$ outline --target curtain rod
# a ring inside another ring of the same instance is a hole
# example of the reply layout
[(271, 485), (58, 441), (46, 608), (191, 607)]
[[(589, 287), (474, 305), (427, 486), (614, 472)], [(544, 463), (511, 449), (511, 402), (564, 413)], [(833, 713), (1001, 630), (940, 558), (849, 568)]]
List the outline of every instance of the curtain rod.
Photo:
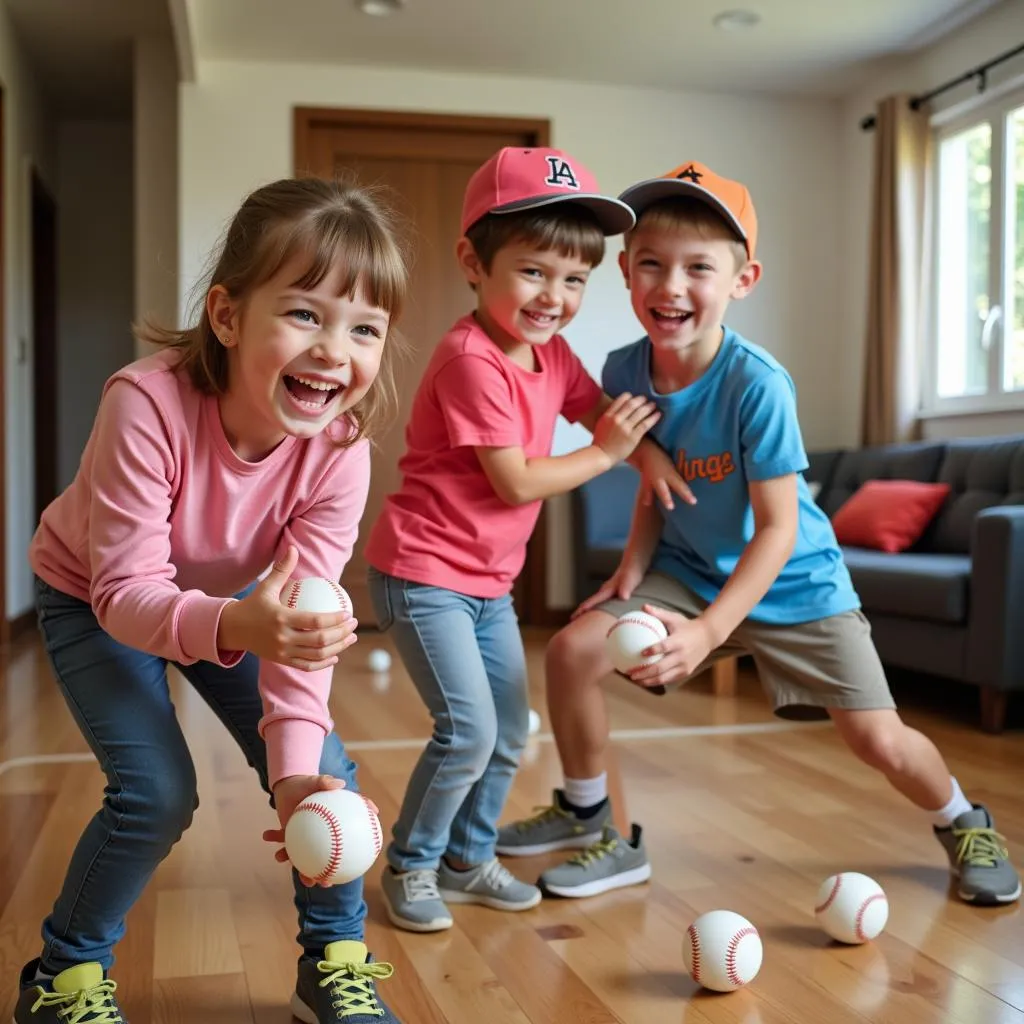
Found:
[[(967, 82), (977, 78), (979, 92), (984, 92), (987, 87), (987, 72), (992, 68), (1024, 52), (1024, 43), (982, 64), (956, 78), (945, 83), (925, 94), (911, 98), (909, 102), (910, 109), (917, 110), (925, 103), (945, 92)], [(877, 121), (873, 114), (861, 119), (860, 128), (865, 131), (873, 130)]]

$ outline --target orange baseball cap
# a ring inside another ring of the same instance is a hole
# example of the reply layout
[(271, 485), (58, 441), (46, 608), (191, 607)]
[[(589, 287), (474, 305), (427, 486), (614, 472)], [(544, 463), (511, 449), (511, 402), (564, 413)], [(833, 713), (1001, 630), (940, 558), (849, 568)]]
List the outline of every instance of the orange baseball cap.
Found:
[(502, 214), (565, 202), (572, 202), (588, 208), (595, 214), (604, 233), (609, 236), (621, 233), (634, 226), (635, 218), (630, 206), (618, 199), (600, 194), (596, 179), (588, 169), (560, 150), (540, 147), (527, 148), (503, 147), (474, 173), (465, 190), (461, 223), (463, 233), (488, 213)]
[(638, 217), (649, 206), (656, 201), (674, 196), (689, 195), (702, 200), (722, 214), (746, 245), (749, 258), (753, 259), (757, 240), (757, 219), (750, 192), (744, 185), (720, 176), (699, 162), (689, 160), (658, 178), (644, 180), (628, 188), (618, 197), (631, 208)]

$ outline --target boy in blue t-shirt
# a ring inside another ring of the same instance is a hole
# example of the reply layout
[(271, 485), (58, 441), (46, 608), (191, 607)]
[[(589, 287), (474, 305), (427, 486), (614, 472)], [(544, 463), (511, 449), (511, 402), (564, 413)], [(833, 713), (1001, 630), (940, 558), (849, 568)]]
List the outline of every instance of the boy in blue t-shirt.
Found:
[(987, 809), (966, 799), (933, 742), (901, 721), (830, 521), (811, 497), (801, 471), (808, 467), (797, 416), (795, 389), (789, 374), (770, 354), (722, 325), (729, 302), (752, 292), (762, 268), (754, 259), (758, 224), (749, 191), (692, 161), (663, 176), (634, 185), (620, 196), (638, 216), (619, 261), (645, 338), (609, 354), (602, 377), (605, 392), (649, 396), (663, 415), (650, 433), (675, 459), (698, 502), (669, 509), (638, 501), (626, 550), (616, 572), (552, 640), (546, 656), (547, 697), (566, 782), (549, 809), (501, 829), (497, 850), (504, 855), (528, 855), (563, 848), (585, 848), (583, 853), (541, 875), (542, 888), (559, 896), (587, 896), (647, 880), (651, 869), (636, 824), (628, 841), (613, 828), (604, 762), (609, 729), (600, 681), (612, 671), (603, 642), (613, 618), (640, 608), (663, 621), (669, 637), (647, 649), (662, 660), (630, 673), (633, 683), (660, 692), (701, 672), (716, 659), (749, 652), (779, 717), (831, 718), (843, 740), (861, 760), (883, 772), (897, 790), (930, 815), (936, 835), (946, 850), (962, 899), (981, 904), (1011, 903), (1020, 896), (1021, 883)]

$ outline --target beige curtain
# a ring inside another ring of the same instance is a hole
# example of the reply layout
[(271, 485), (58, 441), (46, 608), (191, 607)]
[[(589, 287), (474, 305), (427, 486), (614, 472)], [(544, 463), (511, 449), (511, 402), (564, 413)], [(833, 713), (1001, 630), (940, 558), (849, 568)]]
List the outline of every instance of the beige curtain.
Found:
[(868, 315), (862, 412), (861, 443), (869, 446), (918, 438), (918, 412), (921, 394), (923, 326), (927, 322), (928, 280), (927, 260), (930, 249), (930, 197), (931, 134), (926, 113), (910, 109), (907, 95), (889, 97), (879, 104), (876, 113), (872, 214), (869, 260)]

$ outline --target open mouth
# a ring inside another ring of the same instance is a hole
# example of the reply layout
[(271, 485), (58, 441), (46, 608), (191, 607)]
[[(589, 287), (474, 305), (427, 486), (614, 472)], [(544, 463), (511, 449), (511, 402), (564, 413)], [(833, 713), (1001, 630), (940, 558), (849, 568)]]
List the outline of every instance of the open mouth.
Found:
[(559, 319), (557, 316), (527, 309), (521, 311), (524, 318), (533, 326), (539, 329), (547, 329), (557, 324)]
[(659, 324), (668, 327), (673, 327), (682, 325), (693, 317), (693, 312), (681, 310), (658, 308), (651, 308), (652, 319)]
[(338, 384), (297, 375), (285, 374), (284, 379), (285, 386), (292, 398), (301, 405), (312, 411), (322, 410), (333, 398), (344, 389)]

